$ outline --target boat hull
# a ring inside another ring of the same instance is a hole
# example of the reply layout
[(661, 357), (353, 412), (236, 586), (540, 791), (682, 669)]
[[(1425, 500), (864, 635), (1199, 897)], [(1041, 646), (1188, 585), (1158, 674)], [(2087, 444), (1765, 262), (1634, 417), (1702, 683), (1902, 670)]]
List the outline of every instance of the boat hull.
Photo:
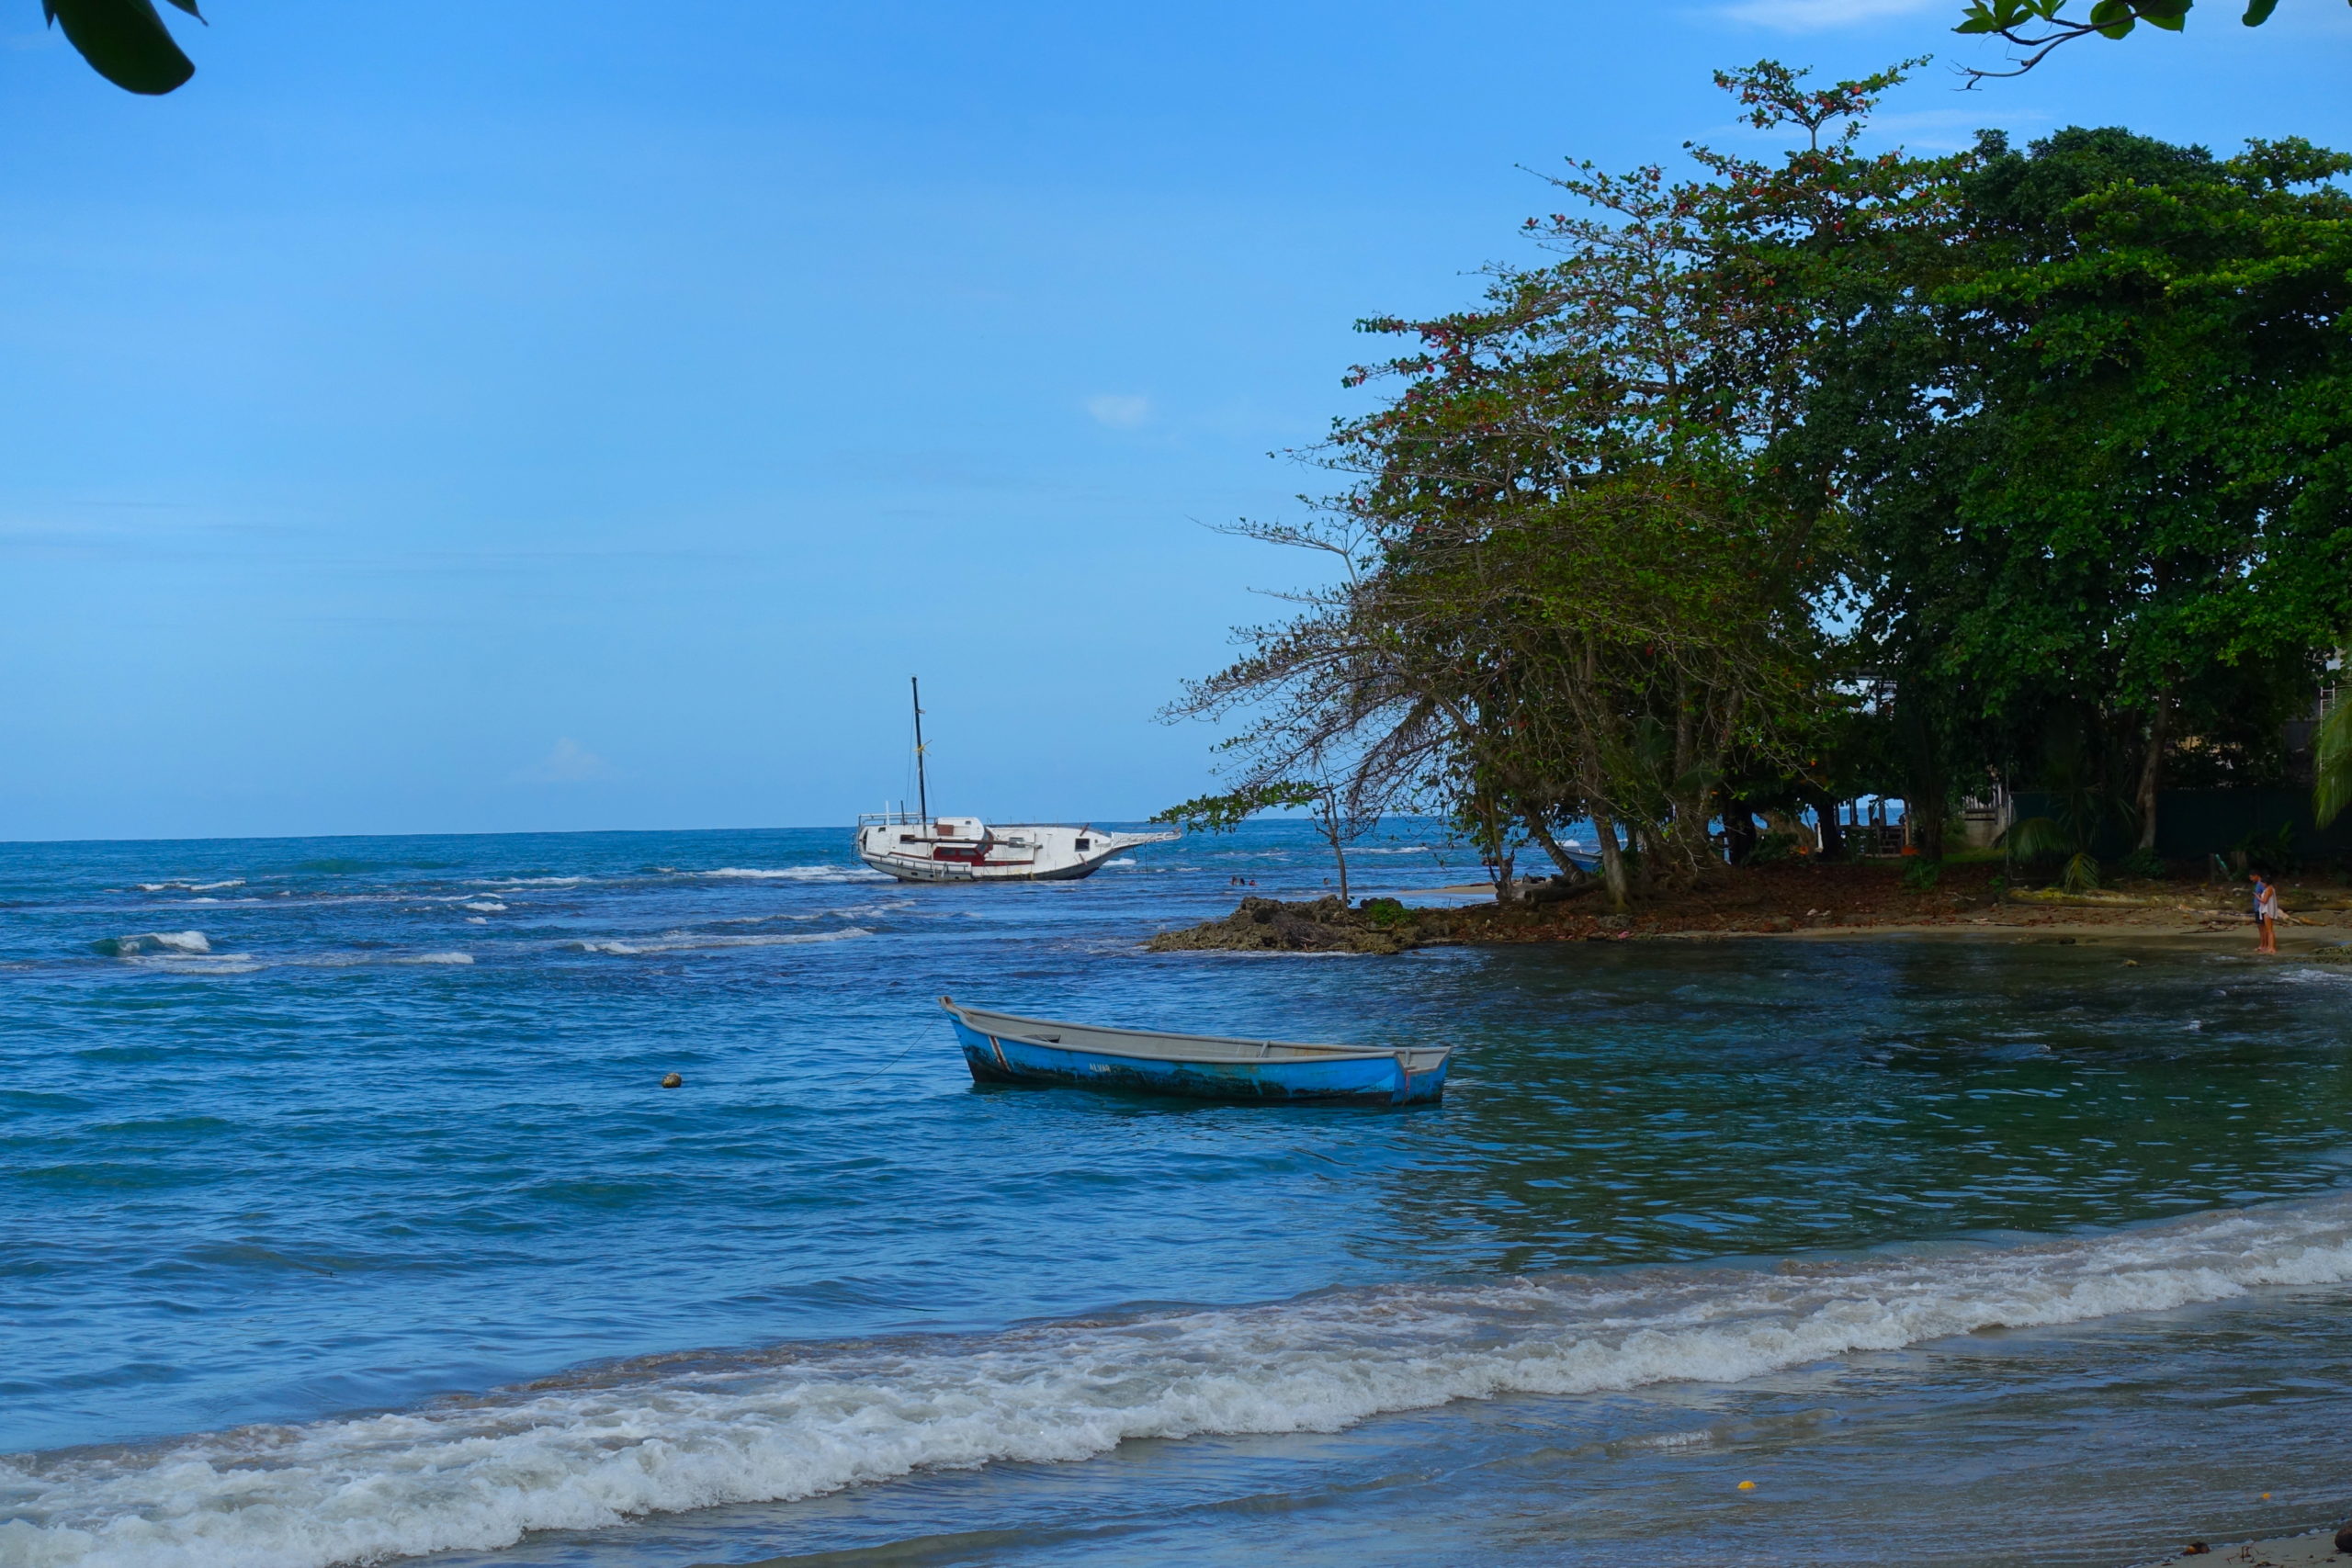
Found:
[(861, 853), (860, 857), (867, 866), (904, 882), (948, 884), (984, 882), (1047, 882), (1082, 879), (1091, 875), (1120, 852), (1113, 850), (1078, 864), (1041, 869), (994, 865), (919, 861), (888, 854)]
[(1023, 824), (992, 829), (975, 818), (916, 818), (885, 812), (862, 818), (854, 840), (856, 853), (866, 865), (903, 882), (940, 884), (1071, 881), (1088, 877), (1131, 849), (1175, 839), (1174, 833), (1122, 833), (1069, 824)]
[(1328, 1060), (1248, 1061), (1170, 1058), (1058, 1044), (981, 1030), (951, 1013), (951, 1021), (976, 1083), (1076, 1087), (1223, 1101), (1297, 1101), (1391, 1107), (1441, 1101), (1450, 1056), (1435, 1052), (1435, 1065), (1413, 1071), (1403, 1054), (1336, 1055)]

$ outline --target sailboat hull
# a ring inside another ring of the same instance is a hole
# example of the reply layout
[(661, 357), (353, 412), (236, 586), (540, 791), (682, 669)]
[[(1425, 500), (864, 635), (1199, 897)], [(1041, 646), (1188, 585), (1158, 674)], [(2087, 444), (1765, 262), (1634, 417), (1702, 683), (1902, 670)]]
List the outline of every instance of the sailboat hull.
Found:
[(1085, 826), (1034, 824), (990, 828), (973, 818), (951, 818), (925, 820), (896, 813), (861, 818), (855, 850), (865, 865), (904, 882), (942, 884), (1069, 881), (1088, 877), (1127, 850), (1177, 837), (1170, 833), (1112, 833)]

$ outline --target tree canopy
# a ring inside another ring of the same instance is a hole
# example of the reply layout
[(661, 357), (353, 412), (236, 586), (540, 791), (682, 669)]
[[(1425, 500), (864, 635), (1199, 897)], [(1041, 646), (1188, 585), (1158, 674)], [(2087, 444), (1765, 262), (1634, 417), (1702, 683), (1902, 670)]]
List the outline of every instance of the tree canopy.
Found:
[(2255, 143), (2230, 159), (2114, 130), (2062, 131), (2021, 150), (1991, 134), (1964, 153), (1926, 160), (1859, 149), (1872, 101), (1917, 63), (1822, 88), (1768, 61), (1718, 78), (1758, 127), (1795, 130), (1803, 144), (1764, 162), (1695, 149), (1692, 177), (1575, 164), (1554, 181), (1563, 209), (1526, 226), (1547, 259), (1488, 268), (1481, 299), (1445, 316), (1359, 323), (1402, 346), (1349, 376), (1388, 395), (1303, 457), (1344, 481), (1303, 522), (1241, 525), (1257, 538), (1328, 552), (1340, 570), (1286, 621), (1244, 631), (1242, 657), (1190, 689), (1173, 713), (1239, 721), (1228, 752), (1243, 792), (1314, 771), (1343, 792), (1352, 819), (1407, 806), (1442, 811), (1499, 865), (1523, 842), (1580, 876), (1558, 835), (1589, 822), (1613, 900), (1713, 875), (1754, 814), (1879, 792), (1905, 796), (1933, 857), (1951, 801), (2004, 785), (2095, 795), (2073, 854), (2087, 855), (2094, 816), (2154, 842), (2159, 785), (2284, 778), (2283, 724), (2311, 712), (2320, 669), (2352, 622), (2352, 200), (2334, 183), (2352, 161), (2298, 141)]

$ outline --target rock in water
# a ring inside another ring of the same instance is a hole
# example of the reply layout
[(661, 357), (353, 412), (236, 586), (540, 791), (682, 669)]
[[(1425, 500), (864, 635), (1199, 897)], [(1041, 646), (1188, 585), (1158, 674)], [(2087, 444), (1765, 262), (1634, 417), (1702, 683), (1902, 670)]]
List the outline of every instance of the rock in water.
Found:
[(666, 1089), (677, 1089), (683, 1087), (683, 1077), (674, 1071), (664, 1076), (661, 1082), (661, 1087)]
[(1334, 897), (1295, 903), (1249, 896), (1227, 918), (1155, 936), (1146, 945), (1149, 951), (1338, 952), (1390, 954), (1425, 944), (1430, 939), (1419, 916), (1392, 900), (1368, 900), (1366, 909), (1351, 909)]

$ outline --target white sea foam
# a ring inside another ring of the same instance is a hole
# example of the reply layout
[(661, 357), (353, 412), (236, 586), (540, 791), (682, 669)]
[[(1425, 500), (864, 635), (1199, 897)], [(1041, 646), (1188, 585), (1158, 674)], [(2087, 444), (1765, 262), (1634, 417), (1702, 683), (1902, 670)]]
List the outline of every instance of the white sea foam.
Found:
[(313, 1568), (455, 1549), (497, 1549), (532, 1529), (603, 1528), (646, 1513), (801, 1497), (933, 1467), (1084, 1460), (1129, 1438), (1336, 1430), (1376, 1414), (1513, 1393), (1574, 1395), (1678, 1381), (1732, 1382), (1852, 1352), (1885, 1350), (1985, 1328), (2063, 1324), (2236, 1296), (2259, 1286), (2332, 1284), (2352, 1280), (2352, 1195), (2215, 1213), (2136, 1230), (2002, 1247), (1949, 1247), (1785, 1263), (1777, 1269), (1682, 1268), (1334, 1292), (1277, 1304), (1043, 1325), (994, 1335), (797, 1347), (675, 1371), (658, 1361), (400, 1414), (209, 1434), (142, 1449), (86, 1450), (0, 1461), (0, 1562), (41, 1568)]
[(797, 881), (808, 882), (888, 881), (887, 874), (863, 866), (820, 865), (780, 868), (724, 868), (687, 873), (691, 875), (707, 878)]
[(461, 901), (461, 907), (472, 910), (487, 913), (504, 912), (508, 908), (507, 904), (492, 899), (472, 899)]
[(147, 954), (164, 953), (197, 955), (211, 953), (210, 943), (205, 933), (195, 930), (176, 932), (152, 932), (105, 939), (92, 944), (96, 951), (107, 956), (128, 958)]
[(262, 955), (246, 953), (215, 953), (202, 931), (149, 933), (109, 939), (91, 944), (98, 952), (137, 967), (187, 975), (243, 975), (267, 968), (346, 968), (378, 964), (472, 964), (474, 956), (465, 952), (394, 953), (334, 952)]
[(872, 935), (872, 931), (856, 926), (829, 932), (747, 935), (725, 935), (676, 931), (651, 938), (578, 942), (569, 944), (574, 951), (624, 956), (632, 956), (691, 951), (718, 950), (821, 943)]
[(888, 914), (918, 907), (913, 899), (884, 899), (854, 905), (797, 912), (782, 912), (722, 918), (705, 922), (715, 926), (742, 926), (784, 923), (804, 923), (831, 919), (855, 919)]
[(137, 885), (141, 891), (154, 892), (175, 890), (204, 892), (222, 890), (245, 886), (245, 878), (233, 878), (206, 883), (182, 881), (171, 881), (153, 883), (143, 883)]

